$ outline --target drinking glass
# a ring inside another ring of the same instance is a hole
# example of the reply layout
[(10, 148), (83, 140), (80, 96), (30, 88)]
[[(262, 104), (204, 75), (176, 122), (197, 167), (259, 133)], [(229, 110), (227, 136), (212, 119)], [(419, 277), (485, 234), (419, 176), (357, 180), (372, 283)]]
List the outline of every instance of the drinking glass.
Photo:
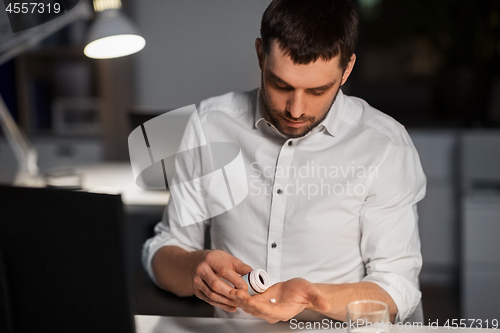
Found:
[(352, 302), (347, 305), (347, 313), (348, 333), (388, 333), (388, 323), (390, 323), (389, 308), (387, 304), (383, 302), (371, 300), (362, 300), (358, 301)]

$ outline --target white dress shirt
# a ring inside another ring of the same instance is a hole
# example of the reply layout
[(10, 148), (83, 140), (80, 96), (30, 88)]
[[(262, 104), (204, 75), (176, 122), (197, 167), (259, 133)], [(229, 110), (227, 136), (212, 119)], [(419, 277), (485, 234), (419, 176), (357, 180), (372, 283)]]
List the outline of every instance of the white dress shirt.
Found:
[[(313, 283), (330, 283), (335, 284), (368, 281), (376, 283), (390, 295), (398, 307), (397, 321), (402, 321), (411, 315), (422, 297), (418, 286), (418, 277), (422, 264), (416, 204), (425, 196), (426, 181), (417, 152), (405, 128), (392, 118), (368, 105), (364, 100), (344, 95), (341, 91), (326, 118), (303, 138), (289, 139), (282, 135), (261, 116), (262, 104), (258, 89), (247, 93), (230, 93), (203, 101), (198, 110), (207, 142), (233, 142), (241, 147), (247, 174), (249, 193), (245, 200), (234, 208), (209, 220), (182, 228), (173, 214), (168, 214), (174, 207), (170, 201), (163, 219), (155, 228), (156, 235), (145, 243), (143, 253), (143, 264), (152, 278), (151, 259), (161, 246), (175, 245), (190, 251), (204, 248), (204, 229), (210, 224), (211, 248), (225, 251), (253, 267), (265, 269), (274, 283), (300, 276)], [(239, 308), (235, 315), (216, 309), (216, 316), (250, 317)], [(189, 130), (184, 139), (189, 140)]]

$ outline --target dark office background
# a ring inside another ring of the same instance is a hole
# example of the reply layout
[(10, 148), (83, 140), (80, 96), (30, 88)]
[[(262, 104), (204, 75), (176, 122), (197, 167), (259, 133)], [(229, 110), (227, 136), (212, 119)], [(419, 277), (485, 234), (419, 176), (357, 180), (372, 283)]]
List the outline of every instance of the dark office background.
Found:
[[(475, 304), (470, 295), (500, 297), (500, 262), (491, 256), (479, 266), (467, 250), (499, 254), (500, 225), (490, 222), (499, 220), (500, 158), (500, 88), (499, 66), (500, 46), (500, 0), (357, 0), (361, 18), (361, 27), (355, 68), (344, 89), (345, 93), (362, 98), (406, 126), (419, 152), (428, 180), (427, 196), (419, 205), (419, 224), (424, 262), (421, 279), (425, 317), (429, 320), (462, 318), (472, 313), (463, 304)], [(0, 67), (0, 92), (17, 120), (23, 99), (14, 88), (26, 79), (26, 70), (34, 76), (30, 83), (32, 107), (46, 116), (34, 115), (40, 124), (24, 123), (34, 141), (48, 137), (67, 143), (67, 136), (53, 133), (50, 108), (58, 97), (99, 98), (127, 101), (119, 107), (129, 112), (157, 113), (195, 103), (203, 99), (233, 90), (240, 91), (256, 88), (261, 80), (254, 49), (261, 16), (270, 0), (164, 1), (123, 0), (124, 10), (137, 24), (148, 43), (143, 51), (124, 60), (88, 61), (75, 54), (81, 39), (78, 32), (87, 25), (81, 22), (46, 41), (43, 46), (23, 59), (17, 59)], [(139, 261), (141, 244), (152, 232), (152, 226), (161, 218), (159, 213), (135, 212), (129, 216), (132, 227), (129, 250), (134, 274), (137, 311), (141, 314), (184, 315), (210, 315), (210, 309), (193, 299), (179, 299), (154, 287), (142, 271)], [(93, 161), (127, 160), (126, 135), (131, 129), (126, 121), (128, 114), (105, 111), (117, 104), (104, 103), (103, 112), (109, 115), (103, 130), (125, 127), (111, 138), (92, 134), (70, 139), (95, 141), (105, 137), (105, 146)], [(7, 181), (15, 168), (4, 159), (0, 148), (0, 180)], [(67, 80), (82, 82), (73, 92), (65, 91)], [(39, 74), (46, 63), (54, 64), (53, 72)], [(119, 82), (127, 82), (130, 89), (111, 89)], [(475, 222), (480, 214), (486, 214), (485, 227)], [(125, 80), (114, 77), (117, 73), (128, 73)], [(483, 274), (478, 277), (471, 273), (471, 269)], [(477, 291), (480, 285), (491, 289)], [(470, 233), (477, 238), (468, 239)]]
[(360, 59), (357, 74), (351, 82), (353, 94), (362, 96), (407, 126), (492, 127), (500, 125), (498, 68), (500, 47), (500, 2), (493, 0), (446, 0), (434, 1), (430, 0), (408, 1), (386, 0), (359, 0), (362, 21), (358, 52)]

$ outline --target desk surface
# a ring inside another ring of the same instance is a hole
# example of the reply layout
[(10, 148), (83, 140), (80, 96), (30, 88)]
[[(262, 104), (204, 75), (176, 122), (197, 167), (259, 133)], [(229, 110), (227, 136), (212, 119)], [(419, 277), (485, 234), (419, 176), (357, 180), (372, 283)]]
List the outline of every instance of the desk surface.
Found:
[[(248, 333), (252, 332), (263, 333), (274, 333), (304, 331), (311, 332), (324, 332), (326, 329), (314, 330), (310, 330), (292, 329), (290, 323), (286, 322), (280, 322), (276, 324), (269, 324), (263, 320), (240, 319), (204, 318), (176, 317), (142, 316), (135, 316), (136, 328), (137, 333), (160, 333), (164, 332), (175, 333), (215, 333), (224, 332), (231, 333)], [(455, 332), (459, 333), (486, 332), (498, 332), (498, 330), (473, 328), (459, 329), (455, 329), (443, 327), (437, 327), (422, 326), (414, 328), (393, 328), (389, 332), (408, 333), (414, 333), (418, 332), (427, 333), (445, 333)], [(346, 332), (346, 329), (339, 329), (338, 332)]]
[(102, 193), (109, 193), (114, 194), (121, 193), (123, 201), (128, 211), (133, 211), (141, 209), (155, 209), (162, 211), (168, 202), (170, 197), (170, 192), (165, 190), (146, 190), (136, 185), (133, 175), (130, 163), (124, 162), (122, 163), (109, 163), (76, 167), (75, 169), (82, 174), (82, 188), (87, 191)]

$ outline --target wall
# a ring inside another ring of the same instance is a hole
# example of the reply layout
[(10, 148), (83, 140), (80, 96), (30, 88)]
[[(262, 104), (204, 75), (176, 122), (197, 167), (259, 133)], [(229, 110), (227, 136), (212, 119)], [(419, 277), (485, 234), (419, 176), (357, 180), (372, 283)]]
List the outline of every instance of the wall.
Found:
[(249, 90), (259, 86), (260, 76), (254, 45), (255, 39), (259, 37), (260, 21), (263, 13), (270, 0), (214, 0), (208, 1), (196, 0), (142, 1), (134, 0), (132, 14), (147, 42), (146, 47), (136, 57), (136, 82), (137, 102), (139, 106), (158, 107), (172, 109), (199, 102), (203, 99), (230, 91), (240, 91)]
[(419, 154), (423, 169), (427, 178), (427, 190), (425, 198), (418, 204), (419, 224), (423, 261), (423, 265), (420, 277), (421, 282), (425, 284), (445, 284), (456, 283), (458, 278), (459, 252), (459, 199), (458, 195), (459, 183), (458, 179), (459, 175), (458, 157), (459, 131), (442, 129), (437, 130), (431, 129), (408, 129), (409, 133)]

